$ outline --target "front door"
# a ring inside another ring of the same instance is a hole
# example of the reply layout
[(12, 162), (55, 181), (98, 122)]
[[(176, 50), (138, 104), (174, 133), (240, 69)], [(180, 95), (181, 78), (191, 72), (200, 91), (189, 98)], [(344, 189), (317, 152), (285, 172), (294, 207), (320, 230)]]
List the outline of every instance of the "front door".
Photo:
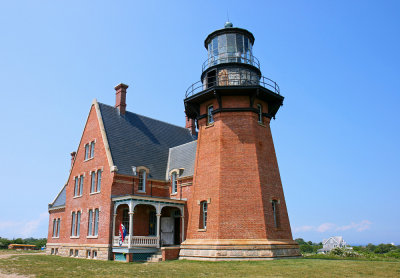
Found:
[(166, 245), (173, 245), (174, 243), (174, 230), (175, 222), (173, 217), (161, 217), (161, 244), (165, 246)]

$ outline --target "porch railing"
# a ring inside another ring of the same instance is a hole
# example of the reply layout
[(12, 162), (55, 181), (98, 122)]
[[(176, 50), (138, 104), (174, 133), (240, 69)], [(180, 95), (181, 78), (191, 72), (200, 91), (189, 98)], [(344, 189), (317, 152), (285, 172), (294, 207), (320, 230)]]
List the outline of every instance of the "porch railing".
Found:
[[(145, 247), (154, 247), (158, 248), (159, 246), (159, 237), (155, 236), (131, 236), (131, 247), (138, 247), (136, 246)], [(128, 246), (129, 242), (129, 239), (130, 235), (127, 235), (124, 240), (124, 241), (121, 246), (118, 241), (120, 240), (119, 236), (114, 236), (113, 241), (113, 246), (130, 247)]]

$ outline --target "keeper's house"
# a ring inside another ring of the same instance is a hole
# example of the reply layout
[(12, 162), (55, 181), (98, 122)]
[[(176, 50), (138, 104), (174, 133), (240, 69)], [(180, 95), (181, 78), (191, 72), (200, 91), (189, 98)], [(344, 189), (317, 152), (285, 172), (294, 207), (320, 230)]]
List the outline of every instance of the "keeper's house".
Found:
[[(275, 116), (283, 101), (276, 83), (261, 75), (260, 64), (253, 54), (254, 36), (247, 30), (233, 27), (228, 21), (224, 28), (213, 32), (204, 41), (209, 56), (204, 64), (200, 81), (190, 86), (185, 96), (186, 127), (177, 126), (126, 111), (126, 95), (128, 86), (124, 84), (117, 85), (115, 107), (93, 101), (77, 151), (71, 153), (71, 167), (68, 180), (49, 207), (49, 222), (47, 254), (105, 260), (109, 259), (125, 261), (171, 259), (175, 258), (205, 260), (256, 260), (280, 257), (295, 257), (300, 255), (297, 243), (293, 241), (270, 128), (270, 119)], [(120, 231), (123, 226), (127, 231), (123, 241)]]

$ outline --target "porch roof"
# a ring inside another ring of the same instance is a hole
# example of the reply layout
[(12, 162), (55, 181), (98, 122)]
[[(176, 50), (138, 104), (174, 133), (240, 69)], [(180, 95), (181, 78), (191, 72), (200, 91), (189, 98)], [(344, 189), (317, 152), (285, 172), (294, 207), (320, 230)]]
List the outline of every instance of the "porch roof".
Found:
[(181, 200), (168, 198), (156, 197), (143, 196), (135, 195), (122, 195), (118, 196), (112, 196), (112, 201), (116, 203), (121, 203), (125, 202), (129, 200), (135, 200), (142, 201), (146, 203), (156, 203), (165, 204), (178, 205), (182, 205), (182, 206), (186, 204), (186, 200)]

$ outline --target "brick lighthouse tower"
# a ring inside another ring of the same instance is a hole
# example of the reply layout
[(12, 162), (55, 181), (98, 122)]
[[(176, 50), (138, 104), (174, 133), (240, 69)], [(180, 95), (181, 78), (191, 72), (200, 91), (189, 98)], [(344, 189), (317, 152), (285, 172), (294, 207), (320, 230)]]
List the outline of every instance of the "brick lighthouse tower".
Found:
[(188, 224), (186, 240), (181, 244), (180, 258), (203, 260), (268, 259), (279, 257), (294, 257), (300, 255), (297, 243), (293, 240), (270, 127), (270, 119), (274, 117), (282, 104), (284, 97), (280, 95), (279, 87), (275, 82), (261, 75), (259, 62), (253, 55), (254, 35), (247, 30), (233, 27), (232, 23), (226, 22), (225, 28), (212, 32), (205, 40), (205, 46), (208, 52), (208, 58), (202, 66), (201, 80), (190, 87), (185, 96), (185, 112), (189, 121), (196, 121), (199, 129), (192, 194), (188, 201)]

